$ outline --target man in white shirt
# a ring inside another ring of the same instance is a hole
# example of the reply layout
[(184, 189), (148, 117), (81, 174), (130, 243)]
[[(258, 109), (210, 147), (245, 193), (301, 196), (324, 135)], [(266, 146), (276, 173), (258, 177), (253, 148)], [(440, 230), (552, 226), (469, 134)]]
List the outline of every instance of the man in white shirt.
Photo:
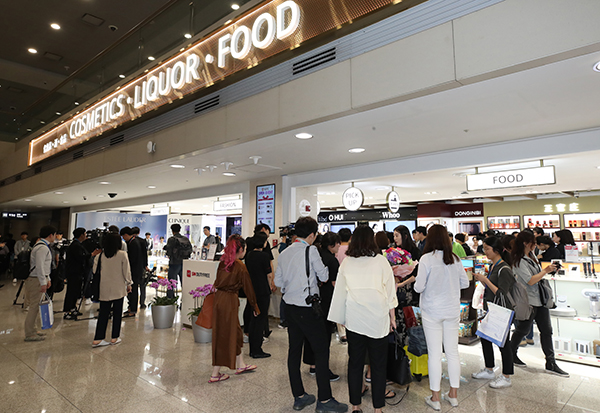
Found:
[[(294, 399), (294, 410), (300, 410), (315, 402), (315, 396), (306, 393), (302, 381), (300, 370), (302, 351), (305, 340), (310, 344), (315, 356), (316, 376), (318, 391), (317, 412), (346, 412), (349, 407), (345, 404), (339, 403), (332, 397), (330, 381), (329, 358), (329, 340), (324, 319), (327, 315), (317, 314), (310, 301), (309, 296), (319, 295), (318, 281), (324, 282), (328, 281), (328, 269), (324, 265), (316, 248), (311, 246), (317, 236), (318, 226), (317, 222), (311, 217), (302, 217), (296, 222), (295, 231), (297, 238), (295, 242), (280, 254), (274, 280), (276, 286), (280, 287), (286, 304), (285, 308), (286, 320), (288, 324), (289, 349), (288, 356), (288, 373)], [(307, 250), (308, 252), (308, 275), (307, 272)]]
[(30, 273), (24, 284), (25, 294), (25, 301), (30, 303), (29, 310), (25, 322), (25, 341), (41, 341), (45, 339), (43, 333), (38, 332), (36, 328), (36, 322), (39, 312), (39, 302), (41, 297), (51, 285), (50, 278), (53, 254), (51, 249), (51, 245), (55, 241), (56, 228), (48, 225), (41, 228), (40, 233), (40, 238), (36, 243), (31, 251), (30, 266)]

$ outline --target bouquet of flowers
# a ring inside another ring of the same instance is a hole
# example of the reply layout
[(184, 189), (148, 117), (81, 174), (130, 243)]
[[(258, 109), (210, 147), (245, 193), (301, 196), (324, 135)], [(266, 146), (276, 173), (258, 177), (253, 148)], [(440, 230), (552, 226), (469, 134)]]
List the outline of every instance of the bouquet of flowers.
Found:
[(199, 316), (203, 306), (205, 297), (210, 293), (215, 291), (213, 284), (207, 284), (201, 287), (197, 287), (188, 293), (194, 298), (194, 306), (191, 312), (188, 313), (188, 317), (195, 317)]
[[(156, 289), (156, 295), (153, 300), (151, 305), (162, 306), (171, 305), (175, 305), (177, 302), (179, 297), (175, 294), (173, 298), (169, 298), (167, 295), (167, 291), (172, 291), (176, 290), (177, 286), (177, 280), (172, 280), (164, 278), (159, 278), (157, 281), (150, 284), (150, 287)], [(163, 296), (159, 296), (159, 292), (161, 292)]]
[(392, 266), (395, 277), (401, 279), (412, 273), (414, 269), (416, 263), (412, 259), (411, 254), (407, 251), (401, 248), (389, 248), (385, 251), (385, 255), (388, 261)]

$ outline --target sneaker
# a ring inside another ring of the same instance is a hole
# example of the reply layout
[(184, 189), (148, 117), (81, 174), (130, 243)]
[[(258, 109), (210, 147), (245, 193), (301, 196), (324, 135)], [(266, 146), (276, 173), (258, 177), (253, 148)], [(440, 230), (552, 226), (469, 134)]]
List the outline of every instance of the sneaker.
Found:
[(68, 313), (63, 316), (63, 319), (68, 320), (76, 320), (77, 318), (78, 317), (74, 314), (72, 313)]
[(91, 305), (93, 303), (91, 299), (89, 298), (87, 298), (85, 302), (85, 305)]
[(18, 278), (13, 278), (12, 282), (14, 283), (12, 284), (16, 284), (18, 280), (16, 279)]
[(534, 345), (534, 340), (532, 339), (528, 339), (526, 340), (528, 345)]
[(330, 382), (334, 382), (339, 380), (340, 378), (340, 376), (336, 374), (334, 374), (331, 370), (329, 371), (330, 375)]
[(249, 343), (249, 336), (244, 334), (243, 339), (243, 343)]
[(140, 309), (145, 309), (148, 307), (144, 304), (141, 304), (140, 307)]
[(45, 337), (44, 336), (40, 336), (36, 335), (37, 336), (25, 337), (24, 341), (27, 342), (35, 342), (44, 341), (45, 339)]
[(496, 379), (489, 383), (489, 387), (497, 389), (505, 388), (510, 387), (512, 386), (511, 379), (510, 377), (506, 377), (502, 374), (496, 378)]
[(482, 368), (479, 372), (475, 373), (472, 374), (472, 378), (477, 379), (488, 380), (492, 380), (496, 378), (494, 373), (493, 370), (489, 370), (486, 368)]
[(293, 404), (293, 409), (298, 411), (303, 409), (307, 406), (313, 404), (316, 400), (315, 396), (310, 394), (305, 393), (303, 396), (299, 397), (295, 397), (294, 406)]
[(269, 342), (270, 341), (268, 337), (263, 337), (263, 344), (265, 344)]
[(348, 404), (340, 403), (333, 398), (330, 399), (330, 400), (324, 403), (318, 400), (315, 412), (318, 413), (325, 413), (329, 412), (344, 413), (348, 411)]
[(522, 367), (526, 367), (527, 365), (523, 361), (519, 359), (517, 355), (515, 354), (513, 357), (513, 363), (515, 366)]
[(340, 338), (340, 343), (345, 344), (347, 343), (347, 337), (345, 336)]
[(433, 409), (437, 411), (440, 411), (441, 409), (441, 405), (440, 401), (432, 401), (432, 395), (425, 397), (425, 403)]
[(316, 374), (316, 368), (314, 367), (310, 367), (309, 372), (310, 375), (315, 376)]
[(448, 401), (451, 406), (453, 407), (457, 407), (458, 405), (458, 399), (449, 397), (449, 392), (447, 392), (442, 394), (442, 399)]
[(527, 346), (527, 339), (525, 338), (523, 338), (519, 345), (521, 347)]
[(566, 372), (559, 368), (555, 362), (550, 364), (546, 363), (546, 372), (552, 374), (558, 375), (559, 376), (568, 378), (570, 375)]

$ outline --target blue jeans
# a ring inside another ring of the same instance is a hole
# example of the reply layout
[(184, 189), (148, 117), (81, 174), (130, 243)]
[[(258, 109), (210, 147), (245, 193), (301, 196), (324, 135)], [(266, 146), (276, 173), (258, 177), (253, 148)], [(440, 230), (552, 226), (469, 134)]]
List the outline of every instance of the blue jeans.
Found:
[[(181, 287), (182, 285), (182, 263), (178, 264), (171, 264), (170, 262), (168, 272), (168, 278), (171, 280), (177, 280), (177, 276), (179, 276), (179, 282)], [(173, 290), (168, 290), (167, 293), (167, 297), (172, 298), (174, 297), (175, 293)]]

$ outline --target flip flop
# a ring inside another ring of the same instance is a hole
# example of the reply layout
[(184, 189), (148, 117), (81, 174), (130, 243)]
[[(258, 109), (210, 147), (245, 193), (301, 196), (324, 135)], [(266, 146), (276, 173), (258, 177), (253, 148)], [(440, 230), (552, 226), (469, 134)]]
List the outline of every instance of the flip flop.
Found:
[(128, 313), (126, 313), (121, 317), (124, 318), (128, 318), (135, 317), (136, 315), (136, 313), (126, 312)]
[(95, 344), (93, 343), (92, 342), (92, 347), (94, 348), (106, 346), (110, 345), (110, 342), (104, 341), (106, 340), (101, 340), (100, 342)]
[(118, 338), (114, 341), (111, 340), (110, 344), (112, 345), (116, 345), (120, 344), (122, 340), (120, 339), (122, 338)]
[(368, 392), (369, 388), (370, 387), (365, 386), (361, 394), (361, 397), (364, 397), (367, 392)]
[(222, 373), (224, 374), (220, 374), (217, 376), (211, 376), (211, 377), (208, 382), (210, 385), (210, 383), (214, 383), (224, 381), (230, 378), (230, 376), (226, 374)]
[(235, 374), (237, 375), (254, 370), (258, 367), (255, 365), (246, 365), (245, 367), (237, 369)]
[(385, 399), (391, 399), (395, 397), (396, 397), (396, 393), (394, 391), (390, 390), (388, 390), (385, 395)]

